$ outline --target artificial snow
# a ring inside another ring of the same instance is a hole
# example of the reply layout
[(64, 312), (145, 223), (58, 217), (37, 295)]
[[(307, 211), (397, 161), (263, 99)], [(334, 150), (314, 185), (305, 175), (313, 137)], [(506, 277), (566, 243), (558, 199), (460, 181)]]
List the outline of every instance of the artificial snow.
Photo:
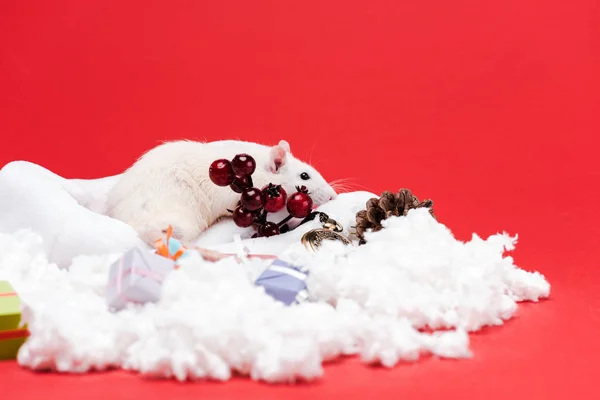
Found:
[[(426, 210), (413, 210), (404, 218), (391, 218), (384, 230), (370, 235), (366, 246), (348, 248), (332, 243), (315, 256), (299, 250), (286, 256), (310, 269), (308, 284), (312, 302), (286, 308), (251, 283), (265, 265), (258, 261), (240, 265), (230, 259), (210, 264), (195, 256), (167, 278), (161, 302), (112, 313), (108, 311), (104, 297), (109, 263), (118, 256), (80, 256), (66, 271), (47, 263), (39, 235), (26, 231), (0, 236), (0, 277), (11, 281), (25, 303), (23, 318), (32, 334), (19, 353), (18, 360), (21, 365), (32, 368), (74, 372), (120, 367), (159, 377), (173, 377), (181, 380), (202, 378), (229, 379), (234, 371), (271, 382), (315, 378), (322, 375), (322, 362), (346, 354), (359, 354), (365, 362), (377, 362), (389, 367), (401, 360), (416, 360), (424, 353), (453, 358), (470, 357), (467, 332), (489, 325), (499, 325), (516, 312), (516, 301), (535, 300), (549, 295), (549, 285), (541, 275), (517, 269), (510, 257), (502, 257), (504, 249), (512, 247), (515, 240), (505, 235), (492, 236), (487, 241), (475, 236), (467, 244), (455, 240), (448, 229), (433, 220)], [(451, 329), (437, 334), (421, 333), (417, 328)]]
[[(239, 264), (231, 258), (215, 263), (206, 262), (194, 254), (165, 279), (161, 301), (132, 307), (117, 313), (108, 311), (105, 297), (109, 265), (121, 255), (122, 249), (103, 254), (107, 241), (91, 255), (81, 255), (59, 266), (48, 261), (48, 233), (40, 229), (19, 229), (14, 233), (0, 233), (0, 280), (9, 280), (24, 302), (23, 319), (32, 333), (18, 354), (18, 364), (31, 369), (82, 373), (94, 370), (121, 368), (152, 376), (182, 380), (209, 379), (228, 380), (234, 373), (269, 382), (311, 380), (323, 375), (323, 362), (345, 355), (358, 355), (366, 363), (377, 363), (391, 368), (401, 360), (414, 361), (427, 354), (447, 358), (471, 357), (468, 333), (490, 325), (500, 325), (515, 314), (519, 301), (536, 301), (549, 295), (550, 285), (540, 273), (523, 271), (504, 253), (514, 248), (517, 239), (504, 233), (484, 239), (474, 235), (467, 243), (456, 240), (448, 228), (431, 217), (426, 209), (415, 209), (405, 217), (394, 217), (384, 221), (385, 229), (368, 235), (366, 246), (346, 246), (328, 241), (317, 254), (308, 253), (300, 243), (302, 233), (319, 226), (315, 220), (286, 234), (270, 238), (249, 239), (250, 231), (238, 230), (229, 219), (220, 222), (199, 239), (198, 243), (217, 250), (239, 253), (241, 245), (253, 253), (273, 254), (309, 269), (308, 285), (310, 301), (287, 307), (271, 298), (252, 283), (269, 263), (256, 259)], [(321, 208), (344, 226), (347, 234), (356, 214), (373, 194), (364, 191), (341, 195)], [(93, 234), (93, 226), (82, 226), (75, 229)], [(236, 232), (245, 240), (235, 242), (232, 238)], [(62, 261), (70, 259), (63, 251), (58, 258)]]

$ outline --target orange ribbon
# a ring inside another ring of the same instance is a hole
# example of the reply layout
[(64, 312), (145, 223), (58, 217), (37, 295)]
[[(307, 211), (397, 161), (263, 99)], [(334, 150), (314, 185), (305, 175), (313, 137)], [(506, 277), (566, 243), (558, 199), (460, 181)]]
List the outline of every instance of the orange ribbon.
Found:
[[(169, 225), (166, 235), (166, 242), (161, 238), (155, 241), (156, 252), (157, 254), (175, 261), (183, 255), (187, 249), (182, 245), (174, 254), (170, 255), (168, 244), (171, 238), (173, 230), (172, 226)], [(178, 266), (175, 267), (178, 268)]]

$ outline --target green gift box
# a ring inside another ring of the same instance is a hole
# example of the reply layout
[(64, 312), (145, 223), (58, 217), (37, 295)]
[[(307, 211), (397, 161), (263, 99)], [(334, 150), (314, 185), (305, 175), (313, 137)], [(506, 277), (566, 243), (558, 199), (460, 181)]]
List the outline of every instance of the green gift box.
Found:
[(26, 339), (28, 335), (26, 327), (19, 327), (21, 316), (20, 299), (9, 282), (5, 281), (0, 281), (0, 360), (16, 359), (17, 354), (19, 349)]

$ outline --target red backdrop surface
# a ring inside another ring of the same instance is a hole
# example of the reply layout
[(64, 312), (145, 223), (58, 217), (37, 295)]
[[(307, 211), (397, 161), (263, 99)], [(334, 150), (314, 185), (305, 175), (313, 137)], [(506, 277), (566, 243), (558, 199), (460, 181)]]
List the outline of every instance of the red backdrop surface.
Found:
[(85, 398), (196, 397), (234, 399), (369, 397), (396, 398), (407, 395), (417, 398), (557, 398), (590, 399), (599, 397), (597, 356), (600, 352), (600, 297), (598, 201), (600, 174), (595, 137), (600, 131), (600, 3), (596, 0), (550, 0), (312, 1), (58, 1), (1, 0), (0, 11), (0, 165), (18, 158), (36, 162), (66, 177), (94, 178), (121, 172), (143, 152), (162, 140), (182, 138), (211, 140), (233, 138), (273, 143), (286, 137), (299, 157), (312, 160), (328, 179), (351, 177), (356, 186), (377, 192), (405, 187), (434, 200), (439, 219), (465, 240), (474, 232), (484, 236), (504, 230), (520, 237), (514, 258), (524, 269), (542, 271), (552, 283), (552, 298), (537, 305), (524, 305), (507, 325), (472, 335), (473, 359), (460, 361), (426, 359), (389, 370), (363, 366), (354, 358), (328, 365), (322, 380), (311, 384), (273, 387), (239, 378), (225, 384), (156, 382), (123, 372), (71, 376), (31, 373), (10, 362), (0, 363), (3, 394), (29, 398)]

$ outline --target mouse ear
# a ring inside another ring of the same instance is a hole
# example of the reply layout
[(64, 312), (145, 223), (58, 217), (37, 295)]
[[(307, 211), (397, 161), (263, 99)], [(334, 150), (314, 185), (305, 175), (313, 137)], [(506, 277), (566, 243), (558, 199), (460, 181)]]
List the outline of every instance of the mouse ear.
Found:
[(290, 148), (290, 146), (288, 142), (284, 140), (280, 140), (278, 146), (282, 147), (287, 153), (291, 153)]
[(281, 168), (285, 165), (287, 153), (289, 152), (289, 144), (283, 140), (277, 145), (272, 147), (270, 151), (269, 168), (272, 173), (278, 173)]

